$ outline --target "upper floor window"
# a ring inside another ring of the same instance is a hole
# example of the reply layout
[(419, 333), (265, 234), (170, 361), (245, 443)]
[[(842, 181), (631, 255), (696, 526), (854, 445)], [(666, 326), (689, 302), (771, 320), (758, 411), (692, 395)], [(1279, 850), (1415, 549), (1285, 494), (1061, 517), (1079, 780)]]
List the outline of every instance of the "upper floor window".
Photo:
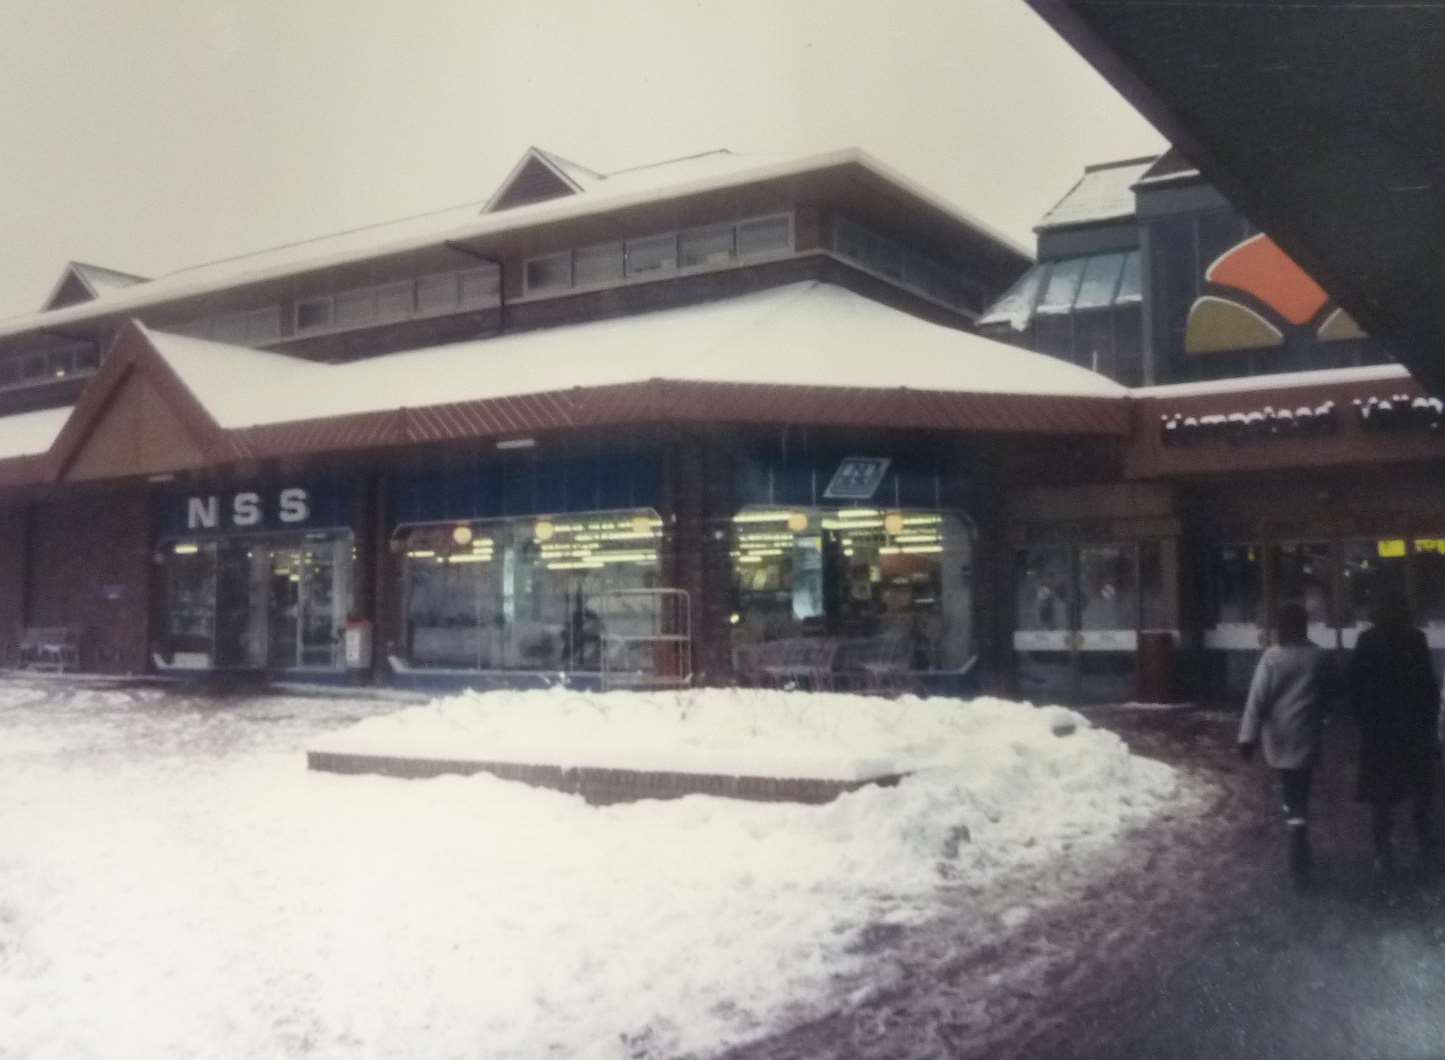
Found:
[(280, 340), (281, 334), (280, 308), (274, 305), (257, 309), (222, 315), (194, 322), (188, 333), (222, 342), (239, 345), (258, 346), (270, 345)]
[(34, 386), (61, 379), (92, 374), (99, 367), (100, 351), (98, 344), (85, 342), (73, 342), (45, 349), (0, 355), (0, 389)]
[(604, 286), (636, 278), (653, 278), (670, 273), (726, 267), (793, 251), (792, 217), (789, 213), (737, 222), (721, 223), (624, 241), (619, 241), (552, 253), (528, 259), (523, 270), (526, 294), (539, 294)]
[(297, 337), (379, 325), (491, 306), (500, 301), (499, 270), (489, 267), (448, 272), (300, 299), (295, 304), (294, 326)]

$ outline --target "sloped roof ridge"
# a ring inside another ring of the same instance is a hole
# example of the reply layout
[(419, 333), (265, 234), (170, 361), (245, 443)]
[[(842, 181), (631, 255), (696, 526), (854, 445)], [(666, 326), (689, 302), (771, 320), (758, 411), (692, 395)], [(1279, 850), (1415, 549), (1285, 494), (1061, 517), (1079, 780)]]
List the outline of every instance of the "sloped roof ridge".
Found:
[(717, 155), (727, 155), (737, 157), (745, 156), (726, 147), (720, 147), (690, 154), (636, 165), (611, 171), (604, 175), (604, 178), (646, 170)]
[(1084, 168), (1085, 173), (1145, 164), (1154, 164), (1162, 157), (1162, 153), (1151, 153), (1151, 154), (1122, 159), (1086, 164)]
[[(491, 215), (477, 213), (478, 202), (415, 214), (412, 218), (374, 224), (186, 266), (130, 290), (113, 292), (100, 306), (83, 305), (54, 310), (14, 314), (0, 320), (0, 338), (105, 313), (127, 312), (238, 285), (410, 251), (452, 240), (480, 238), (526, 226), (572, 219), (660, 198), (694, 194), (846, 164), (856, 164), (920, 199), (925, 204), (1029, 260), (1033, 254), (1011, 237), (855, 146), (823, 152), (778, 156), (741, 156), (727, 169), (680, 175), (675, 181), (663, 184), (621, 182), (614, 188), (604, 181), (593, 195), (568, 196)], [(391, 227), (401, 230), (359, 246), (355, 235)], [(416, 230), (417, 222), (428, 222), (424, 229)]]
[(1043, 216), (1034, 231), (1114, 220), (1130, 216), (1135, 208), (1132, 187), (1139, 176), (1158, 160), (1156, 155), (1086, 167), (1083, 173), (1069, 189)]
[(386, 228), (462, 210), (480, 208), (485, 200), (472, 200), (466, 202), (356, 226), (254, 249), (190, 264), (163, 274), (163, 278), (178, 276), (201, 269), (223, 264), (240, 261), (283, 250), (292, 249), (343, 237)]
[(150, 278), (133, 273), (80, 261), (72, 260), (68, 265), (88, 277), (92, 275), (124, 281), (126, 285), (148, 282)]
[(535, 146), (529, 147), (529, 152), (534, 153), (569, 174), (575, 173), (590, 179), (597, 180), (605, 179), (605, 175), (591, 168), (575, 162), (549, 150)]

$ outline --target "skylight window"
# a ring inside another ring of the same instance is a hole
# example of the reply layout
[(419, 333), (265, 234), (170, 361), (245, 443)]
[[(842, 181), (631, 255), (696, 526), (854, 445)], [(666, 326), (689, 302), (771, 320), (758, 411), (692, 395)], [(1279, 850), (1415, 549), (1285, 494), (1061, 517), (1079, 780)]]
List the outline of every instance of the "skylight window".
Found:
[(1088, 258), (1074, 258), (1058, 262), (1053, 265), (1043, 296), (1037, 308), (1038, 314), (1052, 314), (1069, 312), (1073, 306)]
[(1074, 304), (1075, 309), (1105, 308), (1113, 303), (1125, 257), (1123, 253), (1097, 255), (1087, 259), (1078, 294)]

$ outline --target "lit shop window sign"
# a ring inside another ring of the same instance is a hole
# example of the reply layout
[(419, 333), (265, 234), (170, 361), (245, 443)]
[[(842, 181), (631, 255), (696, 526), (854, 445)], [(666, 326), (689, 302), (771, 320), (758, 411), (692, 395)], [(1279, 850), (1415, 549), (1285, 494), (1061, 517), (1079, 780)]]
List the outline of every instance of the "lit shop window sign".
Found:
[[(227, 527), (246, 529), (262, 525), (268, 513), (266, 502), (272, 498), (255, 491), (243, 491), (230, 496), (228, 504), (223, 505), (221, 496), (188, 497), (186, 501), (186, 530), (221, 529), (223, 516)], [(275, 494), (272, 509), (278, 522), (284, 525), (295, 525), (307, 522), (312, 514), (308, 490), (301, 488), (285, 488)]]
[(886, 474), (891, 461), (886, 458), (849, 457), (841, 462), (824, 493), (824, 498), (843, 500), (868, 500), (873, 497)]

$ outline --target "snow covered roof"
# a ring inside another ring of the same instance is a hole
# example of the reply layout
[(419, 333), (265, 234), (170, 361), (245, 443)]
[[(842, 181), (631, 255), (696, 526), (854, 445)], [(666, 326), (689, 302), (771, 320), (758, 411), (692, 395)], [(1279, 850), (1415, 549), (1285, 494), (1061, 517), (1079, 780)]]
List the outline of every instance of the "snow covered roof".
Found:
[(1407, 367), (1397, 364), (1382, 364), (1369, 366), (1267, 374), (1248, 377), (1160, 385), (1135, 389), (1130, 393), (1139, 398), (1177, 398), (1236, 393), (1244, 393), (1359, 383), (1404, 381), (1412, 379)]
[[(954, 206), (856, 147), (817, 154), (782, 158), (717, 151), (601, 176), (581, 192), (492, 213), (481, 213), (484, 202), (471, 202), (383, 224), (372, 225), (186, 268), (129, 288), (108, 290), (92, 302), (0, 321), (0, 338), (105, 315), (134, 315), (152, 306), (248, 284), (437, 246), (449, 241), (465, 241), (635, 206), (796, 176), (845, 165), (858, 166), (949, 217), (1026, 258), (1033, 256), (1008, 236)], [(577, 179), (583, 169), (561, 159), (570, 178)], [(559, 159), (543, 152), (553, 164)]]
[(71, 406), (58, 408), (35, 411), (0, 417), (0, 459), (38, 455), (49, 450), (72, 412)]
[(934, 324), (839, 287), (810, 281), (700, 305), (514, 334), (342, 364), (321, 364), (276, 354), (149, 330), (150, 341), (222, 428), (237, 428), (583, 388), (607, 387), (665, 379), (686, 382), (872, 389), (1107, 398), (1125, 396), (1126, 388), (1088, 370), (976, 335)]
[(1136, 187), (1149, 187), (1199, 178), (1200, 174), (1199, 170), (1179, 153), (1175, 148), (1171, 147), (1156, 160), (1137, 181)]
[(1135, 209), (1133, 185), (1156, 160), (1157, 155), (1085, 167), (1085, 174), (1062, 199), (1047, 213), (1035, 228), (1039, 230), (1133, 217)]

